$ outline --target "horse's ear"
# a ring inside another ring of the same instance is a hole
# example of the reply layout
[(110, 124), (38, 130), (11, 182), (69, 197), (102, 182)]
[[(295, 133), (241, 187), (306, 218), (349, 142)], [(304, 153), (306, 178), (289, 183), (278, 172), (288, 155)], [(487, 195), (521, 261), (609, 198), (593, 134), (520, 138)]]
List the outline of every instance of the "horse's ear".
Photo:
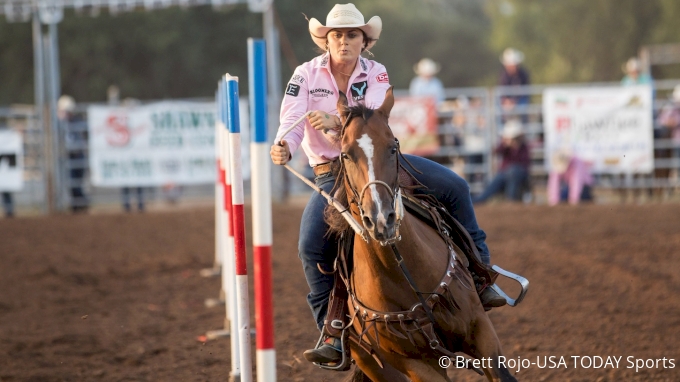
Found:
[(386, 92), (385, 98), (382, 105), (376, 110), (380, 111), (385, 117), (389, 117), (391, 110), (394, 105), (394, 103), (393, 86), (390, 86)]
[(337, 103), (337, 109), (342, 123), (344, 124), (346, 119), (349, 112), (348, 100), (345, 94), (341, 91), (339, 93), (339, 97)]

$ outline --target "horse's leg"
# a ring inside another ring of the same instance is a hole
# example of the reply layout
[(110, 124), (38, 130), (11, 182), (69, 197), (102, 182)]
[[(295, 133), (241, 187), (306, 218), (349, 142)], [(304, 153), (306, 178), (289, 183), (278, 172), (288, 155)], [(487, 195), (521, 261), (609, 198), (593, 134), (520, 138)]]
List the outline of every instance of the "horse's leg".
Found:
[(516, 380), (509, 370), (498, 362), (499, 357), (503, 355), (500, 343), (490, 320), (486, 314), (480, 308), (480, 312), (477, 314), (477, 318), (471, 327), (471, 331), (465, 342), (464, 348), (464, 352), (472, 356), (481, 360), (486, 360), (481, 365), (484, 373), (489, 381), (516, 382)]
[(405, 358), (399, 361), (399, 365), (404, 368), (404, 372), (408, 375), (411, 381), (416, 382), (451, 382), (447, 375), (446, 369), (438, 365), (438, 356), (432, 361), (427, 361), (420, 359), (413, 359)]
[[(383, 360), (383, 368), (377, 363), (373, 357), (362, 348), (352, 343), (350, 348), (352, 357), (355, 361), (358, 368), (373, 382), (409, 382), (405, 375)], [(361, 381), (361, 379), (357, 379), (356, 373), (347, 381)]]

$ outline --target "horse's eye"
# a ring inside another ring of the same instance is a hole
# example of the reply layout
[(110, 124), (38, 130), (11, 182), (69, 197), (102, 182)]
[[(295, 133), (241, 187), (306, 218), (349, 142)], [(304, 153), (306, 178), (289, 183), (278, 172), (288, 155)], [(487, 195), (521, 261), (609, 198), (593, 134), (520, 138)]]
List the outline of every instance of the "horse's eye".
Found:
[(391, 154), (396, 154), (397, 152), (397, 147), (392, 147), (391, 152)]
[(350, 159), (348, 155), (344, 152), (343, 152), (340, 154), (342, 159), (348, 160)]

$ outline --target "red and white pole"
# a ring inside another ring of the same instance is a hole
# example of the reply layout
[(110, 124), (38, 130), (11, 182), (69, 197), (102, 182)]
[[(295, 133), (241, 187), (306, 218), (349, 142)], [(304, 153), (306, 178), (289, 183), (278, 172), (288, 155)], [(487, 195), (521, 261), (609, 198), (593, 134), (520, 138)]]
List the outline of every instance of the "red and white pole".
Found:
[(251, 126), (251, 184), (252, 188), (254, 272), (257, 358), (256, 362), (258, 381), (267, 382), (276, 382), (276, 354), (274, 345), (272, 291), (272, 268), (271, 259), (272, 233), (271, 178), (269, 150), (267, 135), (267, 109), (266, 100), (267, 94), (265, 40), (257, 40), (250, 38), (248, 42), (249, 82)]
[(231, 188), (231, 216), (233, 228), (234, 248), (235, 259), (234, 264), (236, 287), (236, 316), (238, 316), (238, 337), (240, 356), (241, 382), (252, 382), (252, 363), (250, 349), (250, 317), (248, 293), (248, 280), (246, 260), (246, 248), (244, 206), (244, 197), (242, 171), (239, 107), (238, 78), (226, 74), (223, 80), (227, 103), (227, 123), (229, 131), (229, 155), (230, 163), (228, 169), (232, 181)]

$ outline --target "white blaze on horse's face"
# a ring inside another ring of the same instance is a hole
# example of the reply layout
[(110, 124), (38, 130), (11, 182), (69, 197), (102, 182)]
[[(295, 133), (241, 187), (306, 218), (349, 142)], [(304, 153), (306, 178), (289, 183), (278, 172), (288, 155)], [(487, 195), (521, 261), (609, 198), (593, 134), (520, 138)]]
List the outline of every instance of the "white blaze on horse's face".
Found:
[[(383, 210), (381, 198), (380, 198), (376, 184), (371, 184), (369, 187), (371, 198), (375, 204), (375, 211), (377, 212), (372, 228), (380, 235), (388, 236), (390, 233), (386, 232), (389, 230), (388, 222)], [(369, 182), (373, 182), (376, 181), (374, 159), (374, 146), (371, 138), (365, 132), (357, 141), (358, 145), (363, 151), (367, 159), (368, 173)], [(367, 211), (370, 215), (372, 211)]]

